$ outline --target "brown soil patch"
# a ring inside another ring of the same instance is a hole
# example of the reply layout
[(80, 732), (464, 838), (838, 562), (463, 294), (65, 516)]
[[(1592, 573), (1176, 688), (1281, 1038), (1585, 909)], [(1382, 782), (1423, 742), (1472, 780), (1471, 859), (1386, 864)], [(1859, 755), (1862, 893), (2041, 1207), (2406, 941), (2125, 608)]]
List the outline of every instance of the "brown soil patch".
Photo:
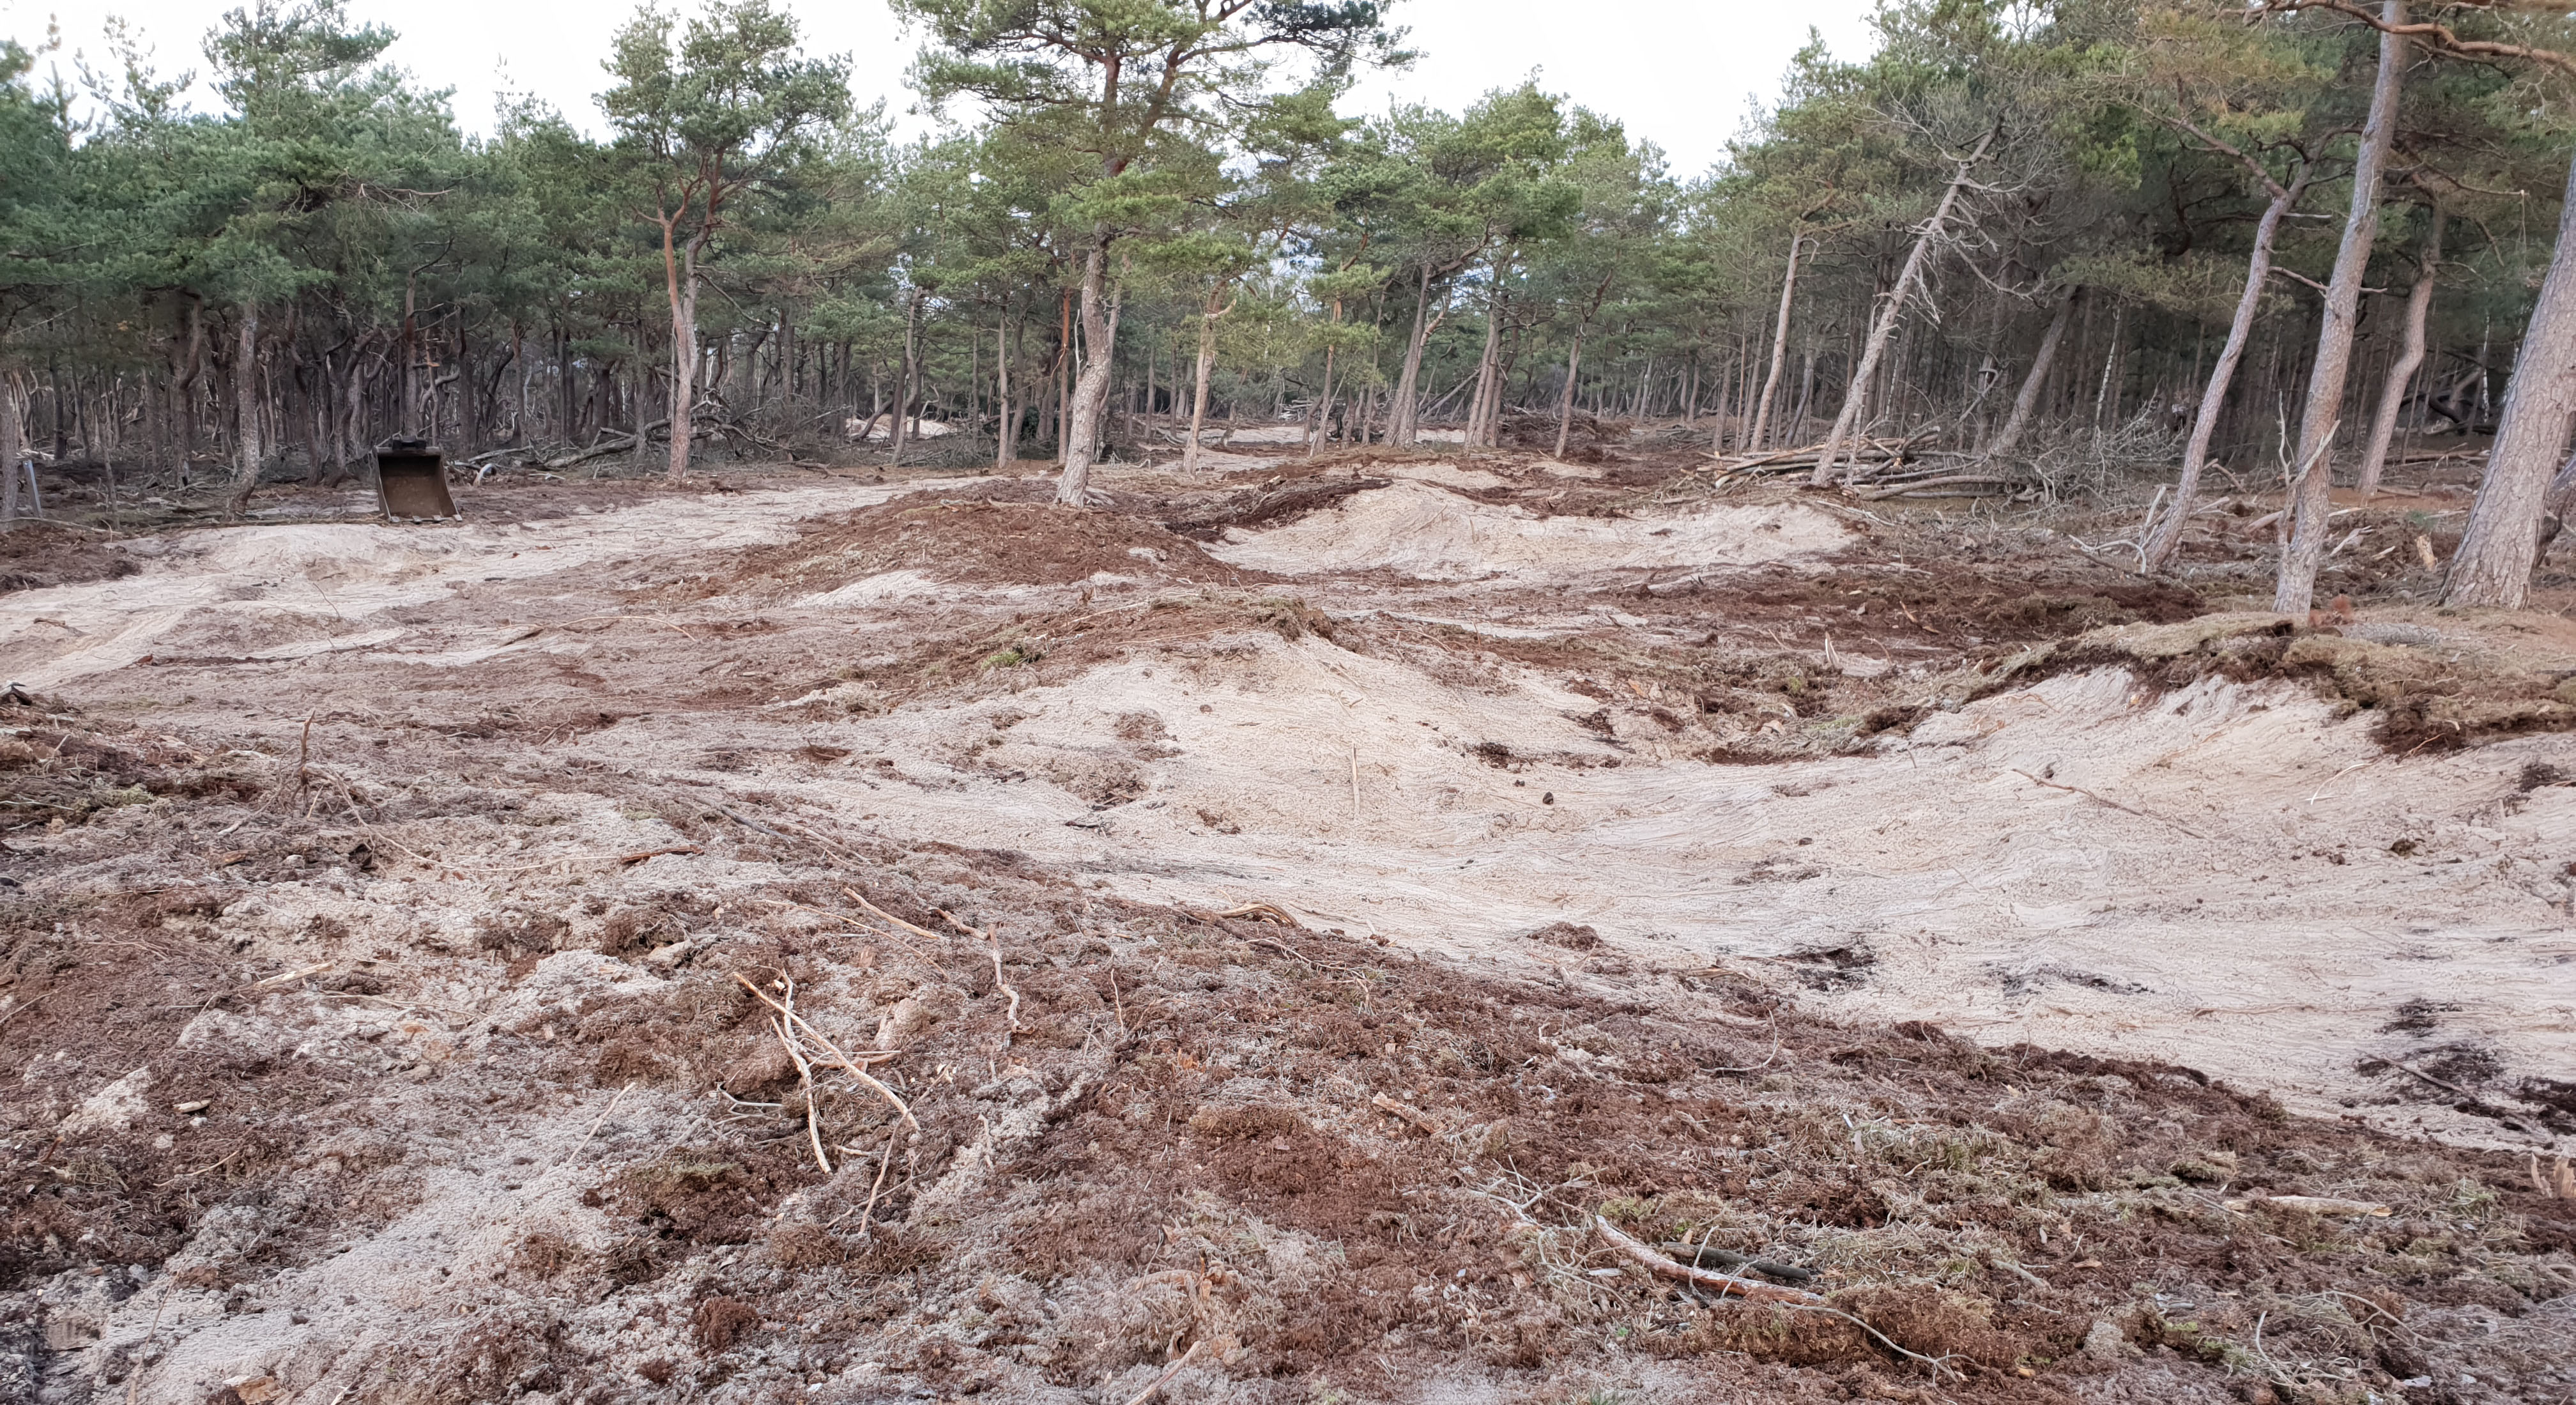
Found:
[(1150, 523), (1112, 512), (1058, 508), (1050, 503), (993, 500), (1002, 493), (1021, 498), (1050, 485), (1025, 480), (987, 485), (978, 497), (917, 493), (810, 526), (796, 542), (746, 551), (721, 574), (694, 587), (699, 595), (728, 591), (822, 593), (874, 574), (900, 570), (922, 571), (936, 579), (995, 584), (1068, 584), (1102, 574), (1197, 584), (1239, 581), (1247, 574), (1206, 557), (1196, 544)]
[(2404, 754), (2474, 745), (2515, 736), (2576, 730), (2576, 670), (2547, 667), (2426, 625), (2383, 623), (2374, 639), (2364, 626), (2308, 627), (2268, 614), (2214, 614), (2185, 624), (2098, 630), (2026, 652), (1988, 674), (1977, 696), (2051, 675), (2109, 665), (2130, 667), (2154, 688), (2171, 690), (2212, 674), (2239, 680), (2286, 678), (2307, 682), (2346, 711), (2374, 714), (2374, 738), (2389, 752)]
[(136, 574), (140, 568), (133, 559), (100, 534), (48, 522), (21, 522), (0, 533), (0, 593), (119, 578)]

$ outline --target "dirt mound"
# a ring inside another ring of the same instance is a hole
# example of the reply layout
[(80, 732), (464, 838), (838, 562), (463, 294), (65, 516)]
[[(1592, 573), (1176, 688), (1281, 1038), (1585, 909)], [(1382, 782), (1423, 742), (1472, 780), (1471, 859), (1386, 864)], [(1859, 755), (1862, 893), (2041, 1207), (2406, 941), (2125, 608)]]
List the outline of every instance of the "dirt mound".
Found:
[(2172, 690), (2213, 675), (2242, 681), (2279, 677), (2307, 682), (2347, 714), (2368, 711), (2377, 719), (2372, 735), (2384, 749), (2401, 754), (2476, 745), (2516, 736), (2576, 729), (2576, 669), (2548, 666), (2565, 660), (2539, 659), (2471, 631), (2394, 621), (2314, 628), (2268, 613), (2217, 613), (2177, 624), (2140, 624), (2099, 629), (2027, 651), (1995, 668), (1977, 691), (1984, 695), (2060, 673), (2111, 665), (2127, 666), (2158, 689)]
[(135, 574), (141, 569), (127, 552), (99, 535), (48, 522), (21, 522), (0, 533), (0, 594), (45, 587), (121, 578)]
[(1517, 507), (1490, 506), (1429, 484), (1408, 481), (1349, 495), (1328, 511), (1312, 513), (1264, 533), (1232, 532), (1209, 554), (1233, 564), (1289, 576), (1388, 569), (1422, 580), (1472, 580), (1494, 575), (1745, 565), (1834, 550), (1850, 535), (1828, 515), (1798, 506), (1722, 508), (1658, 518), (1541, 517)]
[[(1202, 584), (1239, 581), (1248, 573), (1212, 559), (1194, 542), (1120, 512), (1061, 508), (1048, 501), (1009, 501), (918, 492), (877, 506), (807, 524), (796, 541), (745, 550), (729, 567), (689, 586), (695, 597), (743, 591), (822, 595), (890, 573), (911, 573), (915, 579), (1005, 585), (1058, 585), (1082, 582), (1097, 576)], [(1046, 484), (1027, 486), (993, 484), (988, 491), (1018, 496)]]

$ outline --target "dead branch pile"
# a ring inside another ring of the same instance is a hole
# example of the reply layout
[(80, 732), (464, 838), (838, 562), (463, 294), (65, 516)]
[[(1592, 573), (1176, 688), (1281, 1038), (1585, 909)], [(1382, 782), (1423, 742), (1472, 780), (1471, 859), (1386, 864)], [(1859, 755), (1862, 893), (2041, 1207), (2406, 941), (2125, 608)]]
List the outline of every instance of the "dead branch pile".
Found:
[[(1847, 443), (1843, 462), (1849, 464), (1850, 493), (1869, 501), (1905, 496), (1956, 497), (2008, 494), (2030, 487), (2027, 476), (2001, 471), (1991, 471), (1971, 453), (1922, 449), (1919, 437), (1867, 439)], [(1720, 456), (1710, 464), (1717, 484), (1814, 471), (1825, 449), (1822, 442), (1755, 453)]]

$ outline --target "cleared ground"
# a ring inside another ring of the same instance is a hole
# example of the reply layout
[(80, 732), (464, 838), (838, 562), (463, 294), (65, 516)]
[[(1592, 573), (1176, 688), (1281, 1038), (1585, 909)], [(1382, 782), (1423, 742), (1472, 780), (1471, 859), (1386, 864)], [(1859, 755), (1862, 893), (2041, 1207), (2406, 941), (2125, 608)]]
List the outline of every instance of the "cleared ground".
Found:
[[(2213, 513), (2188, 589), (2127, 576), (2051, 526), (1706, 485), (1651, 457), (1448, 454), (1219, 459), (1220, 478), (1113, 471), (1101, 508), (1066, 514), (1036, 478), (744, 479), (722, 492), (557, 485), (466, 489), (463, 527), (367, 526), (358, 498), (290, 499), (272, 523), (108, 541), (21, 533), (17, 591), (0, 596), (0, 663), (32, 699), (9, 710), (11, 923), (0, 1056), (15, 1079), (6, 1266), (26, 1386), (53, 1399), (735, 1399), (946, 1396), (1126, 1401), (1184, 1352), (1172, 1399), (1563, 1399), (1606, 1388), (1699, 1398), (2567, 1399), (2575, 1205), (2534, 1190), (2527, 1159), (2576, 1129), (2576, 933), (2570, 933), (2576, 634), (2557, 616), (2453, 617), (2404, 603), (2413, 551), (2340, 561), (2358, 616), (2308, 630), (2236, 613), (2232, 517)], [(1809, 1266), (1842, 1315), (1673, 1298), (1586, 1232), (1588, 1215)], [(827, 1066), (803, 1075), (743, 979), (812, 1016), (814, 1040), (885, 1051), (882, 1094)], [(2282, 1208), (2269, 1194), (2384, 1203), (2386, 1217)]]

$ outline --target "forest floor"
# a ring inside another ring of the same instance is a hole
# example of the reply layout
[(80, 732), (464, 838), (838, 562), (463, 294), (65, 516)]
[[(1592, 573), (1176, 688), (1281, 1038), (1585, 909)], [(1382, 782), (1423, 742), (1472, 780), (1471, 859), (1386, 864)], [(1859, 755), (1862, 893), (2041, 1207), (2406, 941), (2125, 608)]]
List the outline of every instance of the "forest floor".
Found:
[[(1688, 449), (1338, 451), (1309, 459), (1247, 435), (1200, 474), (1113, 466), (1092, 511), (1056, 511), (1043, 464), (1012, 472), (730, 469), (677, 490), (618, 480), (461, 486), (462, 524), (381, 526), (364, 494), (281, 489), (231, 527), (176, 494), (109, 533), (38, 525), (0, 537), (0, 886), (0, 1399), (162, 1403), (771, 1400), (1236, 1401), (2576, 1401), (2576, 1203), (2534, 1183), (2576, 1128), (2575, 582), (2546, 577), (2541, 611), (2454, 615), (2428, 603), (2467, 497), (2439, 476), (2355, 506), (2326, 583), (2352, 605), (2303, 626), (2263, 614), (2266, 503), (2213, 503), (2175, 579), (2145, 581), (2116, 564), (2135, 512), (1843, 499), (1777, 484), (1713, 487)], [(1651, 1243), (1692, 1239), (1785, 1265), (1821, 1302), (1743, 1304), (1644, 1273), (1593, 1216)]]

